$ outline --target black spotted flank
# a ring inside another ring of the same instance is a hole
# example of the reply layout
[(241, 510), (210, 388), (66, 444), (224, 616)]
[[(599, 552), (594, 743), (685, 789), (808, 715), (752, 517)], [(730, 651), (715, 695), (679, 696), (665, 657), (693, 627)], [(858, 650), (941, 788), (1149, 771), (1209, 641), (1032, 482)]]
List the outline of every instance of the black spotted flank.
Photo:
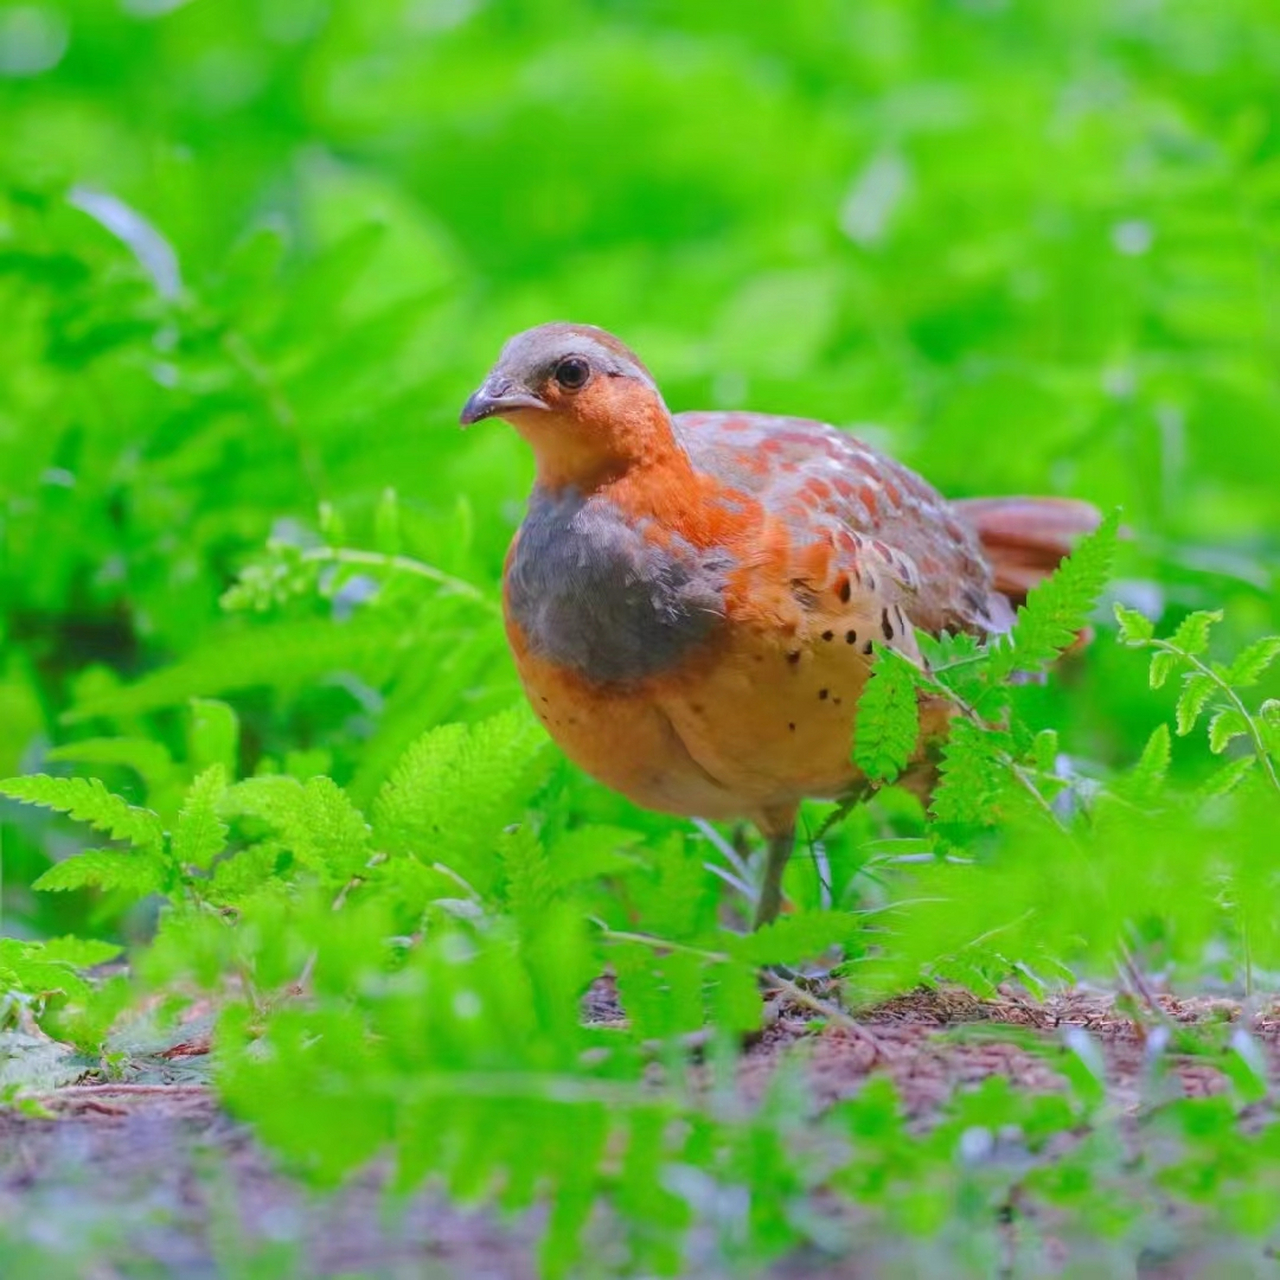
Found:
[(789, 730), (793, 732), (796, 730), (796, 726), (795, 722), (789, 722), (788, 726)]
[(819, 689), (818, 696), (819, 700), (826, 700), (829, 696), (829, 690), (825, 688)]
[(856, 645), (858, 639), (856, 630), (850, 629), (845, 633), (845, 640), (848, 645)]
[(822, 633), (822, 640), (829, 642), (834, 638), (834, 632), (831, 630), (827, 630)]
[(787, 653), (786, 658), (787, 662), (792, 665), (795, 665), (799, 663), (801, 656), (801, 652), (798, 650), (792, 650)]
[(873, 651), (873, 642), (869, 640), (865, 642), (863, 649), (863, 653), (868, 656), (872, 655)]

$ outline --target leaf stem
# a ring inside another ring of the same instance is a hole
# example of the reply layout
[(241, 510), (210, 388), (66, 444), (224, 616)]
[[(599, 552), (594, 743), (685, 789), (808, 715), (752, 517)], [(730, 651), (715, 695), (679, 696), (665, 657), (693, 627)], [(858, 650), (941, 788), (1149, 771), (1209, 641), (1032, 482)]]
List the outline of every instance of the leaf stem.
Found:
[(425, 562), (406, 556), (349, 548), (318, 547), (304, 550), (301, 559), (309, 563), (332, 563), (390, 569), (416, 575), (485, 606), (497, 613), (497, 605), (491, 596), (470, 582), (446, 573)]

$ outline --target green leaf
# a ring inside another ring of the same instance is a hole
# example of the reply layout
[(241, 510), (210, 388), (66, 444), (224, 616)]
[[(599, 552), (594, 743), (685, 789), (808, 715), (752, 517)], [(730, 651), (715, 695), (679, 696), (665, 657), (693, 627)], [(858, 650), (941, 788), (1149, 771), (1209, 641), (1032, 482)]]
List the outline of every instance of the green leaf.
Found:
[(124, 947), (96, 939), (86, 939), (73, 936), (47, 939), (40, 946), (41, 958), (47, 962), (65, 964), (77, 969), (84, 969), (108, 962), (123, 954)]
[(1236, 790), (1239, 786), (1252, 772), (1257, 763), (1257, 756), (1250, 754), (1229, 762), (1210, 776), (1194, 793), (1195, 804), (1203, 804), (1209, 801), (1222, 798)]
[(32, 887), (38, 890), (52, 892), (72, 891), (87, 887), (124, 891), (136, 898), (163, 891), (166, 879), (166, 870), (160, 856), (144, 851), (126, 851), (90, 849), (57, 863), (35, 881)]
[(1149, 737), (1141, 756), (1128, 777), (1129, 789), (1139, 799), (1154, 799), (1163, 785), (1171, 759), (1171, 740), (1168, 725), (1162, 723), (1155, 728)]
[(1114, 612), (1119, 628), (1119, 638), (1121, 642), (1133, 646), (1138, 646), (1154, 638), (1154, 622), (1138, 610), (1128, 608), (1117, 602), (1114, 606)]
[(1152, 654), (1149, 671), (1149, 687), (1153, 690), (1161, 688), (1166, 682), (1168, 677), (1180, 662), (1179, 656), (1166, 650), (1158, 650)]
[(279, 831), (282, 845), (290, 851), (298, 864), (321, 875), (327, 881), (343, 883), (364, 869), (369, 859), (370, 832), (363, 816), (338, 785), (324, 775), (311, 778), (304, 784), (291, 777), (268, 776), (244, 780), (227, 790), (227, 807), (241, 813), (258, 817)]
[(1238, 654), (1222, 672), (1223, 681), (1236, 688), (1246, 688), (1256, 683), (1280, 654), (1280, 636), (1266, 636), (1248, 646)]
[(483, 894), (496, 886), (499, 865), (492, 852), (498, 832), (521, 817), (525, 806), (545, 780), (555, 759), (545, 734), (526, 707), (521, 706), (472, 726), (444, 725), (425, 734), (406, 753), (380, 791), (374, 805), (374, 827), (379, 848), (450, 867)]
[(870, 676), (859, 697), (856, 713), (853, 758), (856, 765), (870, 778), (877, 781), (893, 781), (907, 764), (917, 747), (919, 736), (919, 713), (917, 695), (917, 671), (909, 662), (894, 651), (877, 646)]
[(99, 779), (61, 778), (38, 774), (7, 779), (0, 783), (0, 793), (16, 800), (61, 812), (78, 821), (82, 821), (114, 838), (127, 841), (140, 848), (157, 848), (163, 844), (163, 830), (159, 816), (149, 809), (132, 806), (123, 798), (108, 791)]
[(644, 840), (641, 833), (623, 828), (599, 825), (590, 825), (559, 834), (548, 841), (551, 878), (556, 887), (561, 888), (599, 877), (618, 874), (634, 869), (641, 863), (635, 853), (629, 851)]
[(187, 791), (173, 835), (172, 850), (174, 858), (180, 864), (206, 870), (225, 848), (228, 828), (219, 816), (218, 807), (226, 791), (226, 773), (223, 764), (210, 764), (195, 780)]
[(506, 878), (505, 895), (506, 905), (525, 933), (532, 933), (554, 898), (554, 883), (549, 860), (537, 837), (527, 823), (501, 834), (497, 842), (497, 850)]
[(1087, 625), (1089, 617), (1109, 578), (1116, 545), (1119, 519), (1118, 509), (1107, 516), (1093, 533), (1080, 541), (1072, 555), (1062, 563), (1058, 570), (1029, 593), (1026, 604), (1019, 609), (1015, 627), (994, 645), (991, 676), (994, 681), (1004, 680), (1016, 670), (1036, 672), (1076, 642), (1077, 634)]
[(1209, 699), (1219, 687), (1211, 675), (1201, 672), (1192, 672), (1185, 677), (1184, 685), (1176, 706), (1177, 733), (1181, 736), (1185, 736), (1193, 730), (1198, 719)]
[(1249, 734), (1249, 726), (1246, 719), (1236, 707), (1227, 707), (1219, 710), (1214, 714), (1209, 724), (1209, 741), (1211, 751), (1215, 754), (1221, 754), (1235, 737)]
[(981, 727), (967, 719), (957, 718), (952, 723), (940, 766), (940, 779), (931, 801), (931, 810), (938, 823), (954, 827), (985, 825), (992, 821), (995, 798), (1007, 783), (1007, 771), (1001, 759), (1006, 740), (1004, 735)]
[(1223, 614), (1221, 610), (1215, 611), (1196, 611), (1185, 617), (1168, 641), (1171, 646), (1189, 655), (1198, 656), (1208, 648), (1210, 629), (1214, 623), (1221, 621)]

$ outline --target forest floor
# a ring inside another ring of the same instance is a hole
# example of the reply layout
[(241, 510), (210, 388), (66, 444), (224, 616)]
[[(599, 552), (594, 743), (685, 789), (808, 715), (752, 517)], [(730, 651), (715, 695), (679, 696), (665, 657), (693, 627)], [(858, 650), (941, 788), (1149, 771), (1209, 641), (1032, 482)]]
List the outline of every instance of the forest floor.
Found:
[[(453, 1207), (438, 1193), (422, 1192), (391, 1212), (381, 1188), (386, 1171), (373, 1170), (328, 1196), (313, 1193), (285, 1172), (248, 1129), (222, 1111), (208, 1085), (208, 1031), (196, 1022), (179, 1039), (135, 1056), (116, 1083), (67, 1082), (42, 1094), (45, 1118), (0, 1110), (0, 1271), (9, 1280), (69, 1276), (103, 1280), (137, 1276), (332, 1276), (534, 1278), (538, 1212), (508, 1222), (492, 1212)], [(778, 996), (765, 1031), (743, 1050), (738, 1076), (744, 1098), (758, 1099), (782, 1060), (798, 1057), (818, 1108), (855, 1094), (873, 1071), (890, 1075), (911, 1123), (925, 1131), (954, 1092), (999, 1074), (1020, 1090), (1054, 1092), (1067, 1087), (1052, 1058), (1078, 1028), (1101, 1050), (1111, 1115), (1134, 1111), (1158, 1045), (1166, 1087), (1191, 1097), (1220, 1092), (1229, 1080), (1215, 1060), (1229, 1026), (1246, 1017), (1274, 1078), (1280, 1077), (1280, 1016), (1250, 1012), (1228, 999), (1157, 997), (1141, 1011), (1107, 993), (1073, 993), (1036, 1004), (1016, 999), (985, 1001), (957, 992), (920, 992), (863, 1011), (857, 1019), (815, 1019), (813, 1007)], [(872, 1244), (855, 1262), (809, 1251), (776, 1266), (771, 1274), (788, 1277), (910, 1275), (889, 1265)], [(1137, 1274), (1149, 1280), (1181, 1280), (1214, 1267), (1220, 1275), (1272, 1274), (1220, 1264), (1215, 1245), (1202, 1242), (1185, 1251), (1138, 1261)], [(587, 998), (586, 1017), (603, 1023), (621, 1016), (609, 984), (601, 981)], [(1082, 1274), (1049, 1258), (1044, 1274)]]

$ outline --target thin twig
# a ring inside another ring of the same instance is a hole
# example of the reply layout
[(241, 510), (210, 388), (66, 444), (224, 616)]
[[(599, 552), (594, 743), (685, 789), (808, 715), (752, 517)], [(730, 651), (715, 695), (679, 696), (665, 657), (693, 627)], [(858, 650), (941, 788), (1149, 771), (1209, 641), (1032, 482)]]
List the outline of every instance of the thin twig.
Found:
[(888, 1061), (891, 1057), (883, 1043), (868, 1029), (838, 1006), (807, 991), (798, 984), (780, 975), (775, 971), (768, 972), (767, 979), (770, 984), (787, 994), (792, 1000), (821, 1014), (836, 1026), (853, 1034), (872, 1049), (878, 1060)]

